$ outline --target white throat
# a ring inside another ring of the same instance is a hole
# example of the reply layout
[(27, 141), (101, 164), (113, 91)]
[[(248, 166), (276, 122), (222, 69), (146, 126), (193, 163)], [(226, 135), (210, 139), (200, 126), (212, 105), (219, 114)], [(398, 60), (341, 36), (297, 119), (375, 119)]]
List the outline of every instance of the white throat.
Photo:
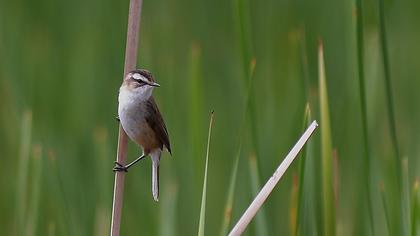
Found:
[(148, 85), (144, 85), (133, 90), (128, 89), (126, 86), (121, 86), (120, 91), (120, 93), (118, 97), (118, 113), (121, 117), (123, 110), (128, 111), (133, 109), (137, 109), (139, 103), (142, 102), (146, 101), (152, 96), (153, 88), (153, 87)]
[(148, 100), (151, 96), (152, 95), (153, 87), (148, 85), (144, 85), (133, 90), (128, 89), (126, 86), (121, 86), (120, 88), (118, 100), (119, 102), (119, 108), (126, 107), (126, 108), (131, 107), (131, 106), (140, 102)]

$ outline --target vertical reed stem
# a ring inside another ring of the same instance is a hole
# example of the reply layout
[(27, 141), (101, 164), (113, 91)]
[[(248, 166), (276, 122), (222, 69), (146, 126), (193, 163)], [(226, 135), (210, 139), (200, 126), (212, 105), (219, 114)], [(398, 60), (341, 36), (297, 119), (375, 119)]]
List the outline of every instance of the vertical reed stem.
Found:
[(371, 172), (371, 158), (369, 146), (369, 140), (367, 118), (367, 111), (366, 92), (365, 88), (364, 67), (364, 35), (363, 12), (363, 4), (362, 0), (357, 0), (356, 3), (357, 15), (356, 19), (357, 29), (357, 52), (358, 72), (359, 82), (360, 102), (361, 110), (362, 130), (363, 134), (364, 160), (363, 170), (366, 181), (365, 189), (367, 197), (366, 199), (367, 203), (367, 209), (369, 217), (370, 233), (374, 236), (374, 225), (372, 204), (371, 187), (371, 179), (372, 181)]
[[(139, 31), (140, 20), (141, 16), (142, 0), (130, 0), (126, 46), (125, 59), (124, 73), (123, 77), (131, 70), (136, 69), (137, 54)], [(121, 215), (123, 202), (124, 182), (125, 172), (115, 172), (114, 192), (113, 199), (113, 203), (110, 236), (119, 236), (120, 232)], [(117, 155), (117, 162), (124, 164), (126, 158), (128, 137), (127, 136), (121, 125), (119, 127), (119, 133)]]
[(407, 218), (403, 207), (404, 203), (403, 204), (402, 173), (402, 167), (400, 153), (398, 145), (397, 132), (395, 116), (395, 112), (393, 102), (393, 98), (390, 67), (388, 50), (387, 45), (387, 35), (385, 21), (385, 17), (384, 0), (378, 0), (379, 14), (379, 24), (380, 42), (384, 72), (386, 94), (389, 125), (394, 154), (394, 164), (396, 169), (397, 187), (396, 191), (399, 195), (400, 200), (397, 205), (397, 207), (400, 212), (400, 235), (406, 235), (408, 234), (406, 222)]

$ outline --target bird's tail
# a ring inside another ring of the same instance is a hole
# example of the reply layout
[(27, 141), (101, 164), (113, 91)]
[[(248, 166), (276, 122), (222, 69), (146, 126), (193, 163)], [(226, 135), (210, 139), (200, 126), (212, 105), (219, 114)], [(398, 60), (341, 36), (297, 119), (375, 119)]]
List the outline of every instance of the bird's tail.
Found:
[(152, 165), (152, 191), (153, 197), (156, 202), (159, 201), (159, 165), (161, 153), (161, 151), (160, 150), (153, 153), (151, 153)]

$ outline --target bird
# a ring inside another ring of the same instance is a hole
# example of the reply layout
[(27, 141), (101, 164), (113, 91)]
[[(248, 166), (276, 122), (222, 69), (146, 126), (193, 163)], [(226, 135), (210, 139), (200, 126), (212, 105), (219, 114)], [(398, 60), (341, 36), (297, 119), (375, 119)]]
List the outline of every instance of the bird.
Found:
[(153, 96), (152, 93), (154, 89), (161, 86), (155, 80), (152, 74), (148, 71), (144, 69), (136, 69), (127, 73), (119, 90), (118, 103), (118, 119), (122, 127), (130, 139), (143, 149), (143, 154), (129, 164), (125, 165), (116, 161), (113, 170), (127, 172), (129, 168), (147, 156), (150, 156), (152, 161), (152, 191), (153, 199), (157, 202), (159, 199), (159, 167), (161, 155), (165, 148), (171, 156), (172, 154), (168, 132), (165, 123)]

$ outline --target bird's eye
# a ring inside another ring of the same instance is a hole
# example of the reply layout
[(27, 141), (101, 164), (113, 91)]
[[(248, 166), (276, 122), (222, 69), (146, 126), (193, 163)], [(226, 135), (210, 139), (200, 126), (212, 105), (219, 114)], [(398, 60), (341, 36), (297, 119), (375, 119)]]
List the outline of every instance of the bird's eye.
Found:
[(136, 77), (133, 77), (131, 78), (139, 84), (139, 86), (142, 86), (146, 84), (147, 83), (143, 81), (143, 80), (135, 78)]
[(146, 84), (144, 81), (140, 80), (136, 80), (139, 85), (142, 86)]

